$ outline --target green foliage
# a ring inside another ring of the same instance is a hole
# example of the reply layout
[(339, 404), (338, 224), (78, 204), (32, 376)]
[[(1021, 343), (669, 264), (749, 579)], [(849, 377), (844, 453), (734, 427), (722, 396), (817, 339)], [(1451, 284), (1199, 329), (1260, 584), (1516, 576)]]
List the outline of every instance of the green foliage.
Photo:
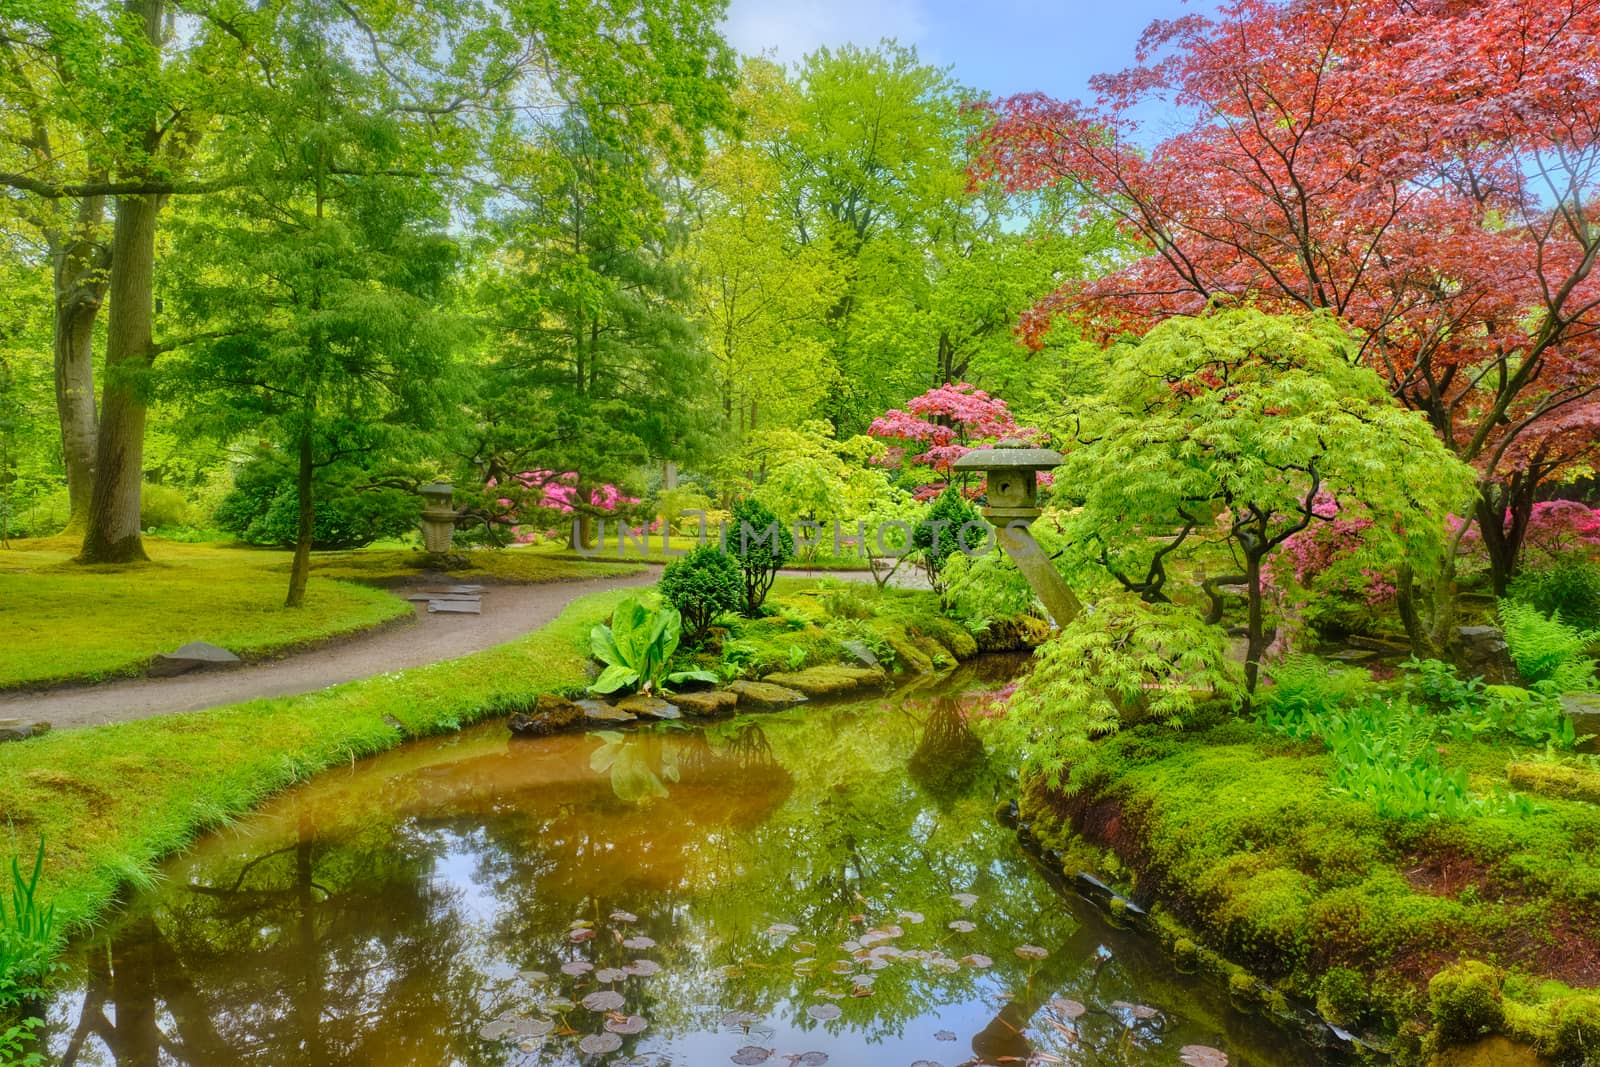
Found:
[(1482, 962), (1467, 960), (1441, 971), (1429, 981), (1430, 1008), (1437, 1034), (1444, 1045), (1464, 1044), (1499, 1029), (1505, 1020), (1501, 989), (1503, 975), (1495, 968)]
[(669, 686), (689, 681), (718, 682), (718, 676), (705, 670), (672, 671), (670, 665), (680, 643), (682, 618), (674, 607), (666, 606), (652, 609), (636, 598), (630, 598), (617, 605), (610, 624), (598, 624), (591, 630), (589, 644), (592, 655), (605, 666), (590, 689), (597, 694), (612, 694), (623, 690), (659, 694)]
[(715, 545), (704, 545), (666, 566), (658, 585), (662, 597), (679, 612), (687, 626), (685, 638), (688, 645), (697, 646), (705, 637), (718, 616), (738, 609), (744, 604), (740, 570), (730, 557)]
[(1594, 684), (1595, 662), (1584, 651), (1600, 639), (1600, 630), (1584, 630), (1566, 623), (1558, 616), (1547, 616), (1534, 606), (1517, 600), (1508, 599), (1500, 601), (1499, 610), (1503, 630), (1512, 658), (1523, 677), (1530, 682), (1558, 693), (1586, 690)]
[(30, 869), (25, 874), (20, 857), (13, 857), (11, 864), (10, 907), (0, 896), (0, 1062), (8, 1064), (41, 1064), (45, 1061), (36, 1053), (25, 1053), (41, 1020), (32, 1017), (11, 1021), (18, 1004), (43, 997), (45, 981), (58, 940), (54, 905), (45, 905), (38, 894), (44, 865), (45, 845), (42, 837)]
[(1167, 604), (1147, 604), (1132, 596), (1111, 596), (1096, 602), (1035, 653), (1034, 666), (1013, 695), (1002, 723), (1002, 737), (1021, 752), (1026, 766), (1058, 785), (1071, 765), (1086, 754), (1088, 743), (1132, 724), (1151, 721), (1178, 725), (1203, 702), (1215, 701), (1237, 709), (1244, 699), (1243, 679), (1238, 665), (1228, 656), (1224, 636), (1187, 609)]
[[(416, 531), (421, 505), (416, 493), (389, 487), (357, 488), (362, 473), (348, 466), (324, 472), (317, 480), (317, 502), (313, 525), (313, 547), (319, 550), (361, 547), (381, 539), (405, 536)], [(240, 470), (234, 486), (218, 506), (213, 517), (219, 527), (252, 544), (275, 547), (292, 547), (296, 540), (298, 516), (295, 474), (277, 453), (256, 458)]]
[(990, 538), (988, 527), (973, 504), (953, 488), (947, 488), (929, 504), (925, 513), (913, 530), (912, 545), (918, 552), (935, 591), (944, 593), (943, 570), (948, 559), (962, 551), (963, 528), (970, 523), (977, 524), (981, 531), (968, 530), (965, 535), (967, 549), (977, 549)]
[(1507, 593), (1510, 598), (1531, 605), (1547, 616), (1559, 616), (1568, 623), (1583, 629), (1600, 629), (1600, 564), (1580, 550), (1561, 554), (1551, 561), (1536, 568), (1525, 569), (1511, 580)]
[(794, 545), (792, 533), (781, 524), (774, 513), (757, 499), (746, 497), (735, 502), (732, 509), (732, 519), (727, 537), (727, 552), (736, 562), (743, 577), (744, 613), (751, 618), (758, 615), (779, 570), (794, 557)]
[(140, 506), (140, 525), (146, 529), (161, 527), (183, 527), (190, 524), (192, 517), (192, 509), (189, 501), (182, 491), (174, 487), (147, 482), (141, 487)]

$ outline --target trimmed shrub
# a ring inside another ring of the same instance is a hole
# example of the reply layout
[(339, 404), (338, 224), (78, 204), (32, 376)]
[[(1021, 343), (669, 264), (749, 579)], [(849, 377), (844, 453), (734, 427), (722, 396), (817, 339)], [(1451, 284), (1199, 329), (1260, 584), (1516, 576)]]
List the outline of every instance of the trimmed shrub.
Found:
[(716, 545), (704, 545), (668, 565), (663, 572), (658, 588), (665, 600), (678, 610), (684, 621), (688, 645), (697, 645), (703, 640), (717, 617), (726, 612), (738, 610), (744, 602), (744, 590), (738, 565)]
[(793, 536), (771, 510), (753, 498), (744, 498), (733, 504), (731, 525), (727, 535), (727, 552), (735, 561), (743, 577), (744, 615), (757, 617), (779, 569), (795, 556)]

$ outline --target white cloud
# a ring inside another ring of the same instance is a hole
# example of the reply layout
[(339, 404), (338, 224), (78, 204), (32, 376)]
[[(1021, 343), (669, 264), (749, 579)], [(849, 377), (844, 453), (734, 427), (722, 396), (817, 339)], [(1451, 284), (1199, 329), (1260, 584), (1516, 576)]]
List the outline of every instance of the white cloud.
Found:
[(928, 29), (928, 16), (920, 0), (732, 0), (724, 26), (729, 42), (742, 53), (753, 54), (775, 49), (780, 60), (791, 62), (820, 46), (852, 43), (870, 47), (883, 38), (893, 38), (904, 44), (918, 44)]

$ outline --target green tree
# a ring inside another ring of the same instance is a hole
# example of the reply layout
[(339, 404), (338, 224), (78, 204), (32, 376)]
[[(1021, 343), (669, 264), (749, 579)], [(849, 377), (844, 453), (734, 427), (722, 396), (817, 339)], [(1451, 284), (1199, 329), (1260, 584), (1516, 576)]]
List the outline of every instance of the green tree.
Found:
[(1208, 544), (1222, 544), (1240, 565), (1248, 598), (1246, 673), (1253, 690), (1268, 639), (1263, 598), (1263, 564), (1289, 537), (1336, 514), (1372, 518), (1367, 537), (1384, 541), (1421, 571), (1442, 563), (1444, 518), (1471, 496), (1471, 472), (1449, 454), (1418, 415), (1394, 407), (1379, 376), (1354, 361), (1351, 341), (1331, 316), (1271, 316), (1250, 308), (1164, 321), (1140, 340), (1118, 344), (1109, 351), (1105, 394), (1074, 413), (1080, 424), (1060, 474), (1055, 499), (1080, 507), (1064, 524), (1078, 552), (1120, 575), (1146, 575), (1138, 590), (1146, 600), (1163, 601), (1166, 562)]
[(731, 515), (731, 526), (727, 533), (726, 551), (738, 565), (743, 578), (743, 611), (747, 617), (757, 617), (780, 569), (794, 557), (795, 548), (792, 534), (765, 505), (756, 499), (747, 497), (734, 502)]
[(670, 563), (664, 570), (658, 586), (663, 598), (679, 611), (687, 628), (686, 639), (690, 645), (699, 645), (718, 616), (738, 609), (744, 604), (741, 574), (735, 562), (716, 545), (704, 545), (695, 549), (688, 556)]

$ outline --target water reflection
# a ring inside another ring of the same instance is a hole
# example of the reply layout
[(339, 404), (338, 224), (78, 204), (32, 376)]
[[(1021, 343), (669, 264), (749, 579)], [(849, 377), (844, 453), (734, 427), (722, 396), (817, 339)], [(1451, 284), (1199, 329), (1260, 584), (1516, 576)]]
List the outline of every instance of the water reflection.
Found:
[(311, 782), (235, 829), (211, 836), (169, 868), (165, 888), (136, 900), (110, 929), (77, 950), (72, 991), (50, 1013), (50, 1049), (67, 1065), (645, 1064), (806, 1063), (1176, 1063), (1184, 1045), (1218, 1046), (1237, 1064), (1306, 1062), (1171, 972), (1149, 948), (1110, 929), (1049, 886), (990, 815), (1006, 790), (948, 688), (862, 703), (726, 721), (702, 731), (670, 725), (636, 732), (509, 741), (498, 726), (408, 747)]

